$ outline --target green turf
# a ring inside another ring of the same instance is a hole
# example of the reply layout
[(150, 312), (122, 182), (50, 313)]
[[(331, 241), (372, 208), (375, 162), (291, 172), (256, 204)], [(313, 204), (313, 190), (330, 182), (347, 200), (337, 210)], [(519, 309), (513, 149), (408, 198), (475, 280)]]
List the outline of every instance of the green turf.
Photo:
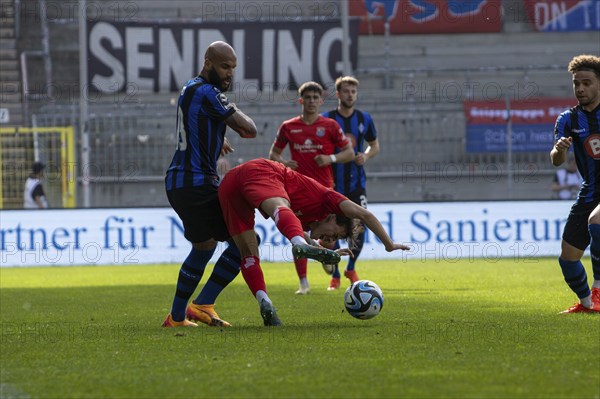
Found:
[(557, 315), (576, 300), (562, 279), (559, 267), (553, 259), (487, 261), (479, 260), (455, 262), (415, 261), (405, 262), (361, 261), (358, 275), (376, 281), (386, 295), (382, 314), (370, 321), (355, 320), (343, 311), (343, 291), (326, 292), (328, 279), (315, 262), (309, 265), (312, 294), (302, 297), (293, 295), (298, 284), (291, 264), (263, 264), (268, 287), (284, 326), (279, 328), (263, 328), (257, 305), (240, 277), (222, 294), (216, 307), (222, 317), (235, 325), (231, 328), (164, 329), (159, 327), (170, 307), (178, 270), (178, 265), (110, 267), (0, 269), (1, 348), (0, 373), (0, 397), (155, 397), (341, 397), (348, 398), (381, 397), (510, 398), (600, 398), (600, 315)]

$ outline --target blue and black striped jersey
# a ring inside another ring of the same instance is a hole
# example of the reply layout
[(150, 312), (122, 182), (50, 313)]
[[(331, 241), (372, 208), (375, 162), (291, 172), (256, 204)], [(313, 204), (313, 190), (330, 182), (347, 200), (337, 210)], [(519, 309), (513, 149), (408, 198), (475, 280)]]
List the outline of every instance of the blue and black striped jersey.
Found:
[[(346, 135), (353, 145), (355, 153), (364, 151), (368, 145), (364, 143), (373, 141), (377, 138), (377, 134), (372, 117), (369, 113), (359, 110), (355, 110), (350, 117), (347, 118), (338, 113), (337, 109), (321, 114), (324, 116), (336, 120)], [(366, 175), (363, 166), (356, 165), (355, 161), (342, 164), (332, 164), (334, 183), (336, 191), (347, 196), (358, 189), (366, 190)], [(337, 153), (341, 149), (336, 149)]]
[(218, 88), (209, 83), (203, 77), (199, 76), (185, 83), (178, 100), (177, 129), (178, 145), (165, 177), (166, 190), (207, 185), (219, 186), (219, 177), (217, 171), (217, 162), (223, 145), (226, 126), (224, 120), (235, 112), (235, 108)]
[(582, 186), (577, 198), (577, 203), (588, 203), (600, 200), (600, 106), (596, 107), (593, 111), (589, 112), (583, 110), (579, 105), (560, 114), (556, 122), (554, 132), (556, 142), (562, 137), (573, 137), (573, 143), (572, 145), (578, 169), (583, 179)]

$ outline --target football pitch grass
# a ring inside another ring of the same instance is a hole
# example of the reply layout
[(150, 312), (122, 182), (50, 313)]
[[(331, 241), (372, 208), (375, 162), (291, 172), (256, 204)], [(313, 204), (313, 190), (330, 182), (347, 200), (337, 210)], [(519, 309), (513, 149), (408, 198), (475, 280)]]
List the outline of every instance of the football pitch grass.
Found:
[[(169, 310), (179, 267), (174, 265), (0, 269), (1, 345), (0, 376), (0, 397), (91, 398), (249, 397), (396, 398), (600, 398), (600, 314), (557, 315), (576, 300), (565, 284), (555, 259), (512, 259), (493, 262), (478, 259), (453, 262), (431, 261), (359, 261), (359, 276), (377, 282), (386, 297), (381, 315), (366, 321), (351, 318), (343, 309), (343, 290), (327, 292), (328, 277), (317, 263), (309, 263), (310, 295), (294, 296), (298, 283), (292, 264), (263, 264), (267, 287), (285, 326), (264, 328), (257, 305), (240, 275), (216, 301), (219, 314), (235, 326), (228, 328), (167, 329), (159, 327)], [(592, 271), (586, 258), (588, 274)]]

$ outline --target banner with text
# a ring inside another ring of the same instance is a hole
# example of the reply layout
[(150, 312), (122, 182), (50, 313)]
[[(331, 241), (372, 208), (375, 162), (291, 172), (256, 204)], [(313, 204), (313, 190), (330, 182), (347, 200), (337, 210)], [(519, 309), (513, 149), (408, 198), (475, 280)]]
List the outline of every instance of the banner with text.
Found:
[(472, 0), (468, 1), (456, 0), (433, 0), (415, 1), (393, 0), (360, 0), (349, 2), (349, 15), (360, 18), (359, 34), (385, 34), (385, 20), (388, 20), (391, 34), (461, 33), (490, 32), (500, 32), (502, 27), (501, 0)]
[(549, 32), (556, 31), (596, 31), (600, 30), (600, 0), (525, 0), (526, 11), (529, 18), (536, 30)]
[[(306, 81), (313, 80), (329, 86), (343, 72), (342, 57), (342, 29), (339, 21), (251, 23), (219, 23), (113, 22), (97, 20), (88, 20), (88, 84), (100, 92), (112, 93), (124, 91), (155, 92), (178, 92), (185, 82), (198, 74), (204, 63), (204, 54), (209, 44), (218, 40), (224, 40), (231, 44), (237, 54), (237, 64), (232, 91), (293, 90)], [(357, 66), (357, 41), (358, 21), (350, 23), (350, 59), (352, 70)]]
[[(379, 219), (390, 236), (396, 241), (411, 245), (411, 250), (388, 253), (376, 237), (368, 230), (360, 259), (396, 259), (400, 261), (412, 259), (447, 261), (476, 258), (494, 259), (511, 257), (517, 259), (541, 256), (558, 256), (563, 228), (571, 205), (570, 201), (548, 201), (522, 202), (416, 203), (394, 204), (372, 204), (369, 208)], [(0, 266), (5, 267), (26, 267), (37, 266), (114, 264), (121, 265), (157, 263), (181, 263), (189, 253), (190, 245), (184, 237), (181, 221), (170, 208), (99, 209), (24, 211), (3, 211), (0, 232)], [(256, 230), (261, 238), (261, 259), (265, 262), (292, 262), (291, 245), (278, 231), (271, 220), (266, 220), (256, 213)], [(227, 244), (219, 244), (213, 262), (222, 252)]]
[[(576, 105), (576, 99), (530, 99), (510, 101), (511, 133), (511, 147), (513, 152), (549, 152), (554, 142), (554, 125), (559, 114)], [(466, 127), (466, 151), (470, 153), (495, 152), (507, 152), (507, 129), (508, 115), (506, 102), (502, 101), (476, 102), (466, 101), (465, 105)]]

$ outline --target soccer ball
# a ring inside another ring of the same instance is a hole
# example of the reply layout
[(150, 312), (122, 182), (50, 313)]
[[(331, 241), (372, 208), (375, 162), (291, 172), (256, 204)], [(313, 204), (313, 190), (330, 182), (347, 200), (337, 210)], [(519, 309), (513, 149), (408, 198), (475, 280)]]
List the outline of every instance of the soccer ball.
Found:
[(367, 280), (359, 280), (351, 285), (346, 291), (344, 297), (345, 305), (346, 309), (351, 316), (360, 319), (371, 319), (379, 314), (384, 304), (384, 297), (382, 292), (378, 285), (371, 281)]

